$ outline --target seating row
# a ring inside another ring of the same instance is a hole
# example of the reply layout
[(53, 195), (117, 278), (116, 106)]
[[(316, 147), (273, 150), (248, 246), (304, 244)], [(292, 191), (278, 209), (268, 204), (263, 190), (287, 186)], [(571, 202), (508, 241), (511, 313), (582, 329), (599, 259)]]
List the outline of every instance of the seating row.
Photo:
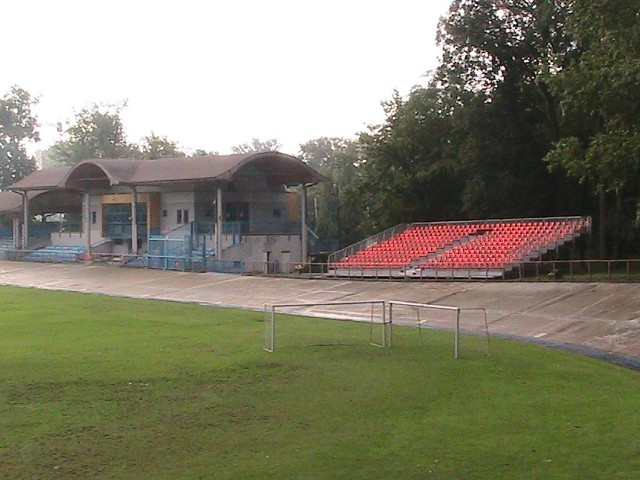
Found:
[(589, 220), (581, 218), (529, 221), (483, 221), (475, 223), (427, 224), (414, 225), (392, 238), (369, 247), (332, 264), (332, 268), (384, 268), (402, 266), (429, 269), (474, 268), (504, 268), (508, 265), (519, 263), (538, 256), (545, 250), (577, 236), (589, 227)]

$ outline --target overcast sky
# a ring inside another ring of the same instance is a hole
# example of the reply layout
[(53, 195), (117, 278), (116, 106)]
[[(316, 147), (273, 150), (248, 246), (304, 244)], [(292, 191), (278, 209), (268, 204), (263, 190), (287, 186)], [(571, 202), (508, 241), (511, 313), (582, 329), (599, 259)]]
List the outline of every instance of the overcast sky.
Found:
[(424, 74), (436, 67), (439, 51), (434, 43), (438, 18), (446, 13), (450, 0), (336, 0), (311, 1), (175, 0), (171, 1), (113, 0), (108, 1), (24, 0), (2, 2), (3, 65), (0, 71), (0, 95), (16, 84), (41, 97), (37, 110), (43, 140), (36, 148), (43, 149), (57, 140), (54, 123), (71, 119), (76, 111), (91, 104), (128, 102), (122, 116), (130, 142), (136, 142), (151, 132), (171, 138), (187, 151), (198, 148), (230, 153), (231, 147), (257, 137), (263, 140), (277, 137), (286, 153), (297, 154), (299, 144), (323, 136), (354, 137), (356, 133), (383, 119), (380, 102), (391, 97), (394, 88), (405, 96), (413, 85), (425, 82)]

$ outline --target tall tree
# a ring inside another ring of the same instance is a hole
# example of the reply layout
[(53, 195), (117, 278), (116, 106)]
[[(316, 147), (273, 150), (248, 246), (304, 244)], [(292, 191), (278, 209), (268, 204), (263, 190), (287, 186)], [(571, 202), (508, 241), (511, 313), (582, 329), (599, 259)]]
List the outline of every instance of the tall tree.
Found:
[(640, 55), (640, 6), (636, 0), (573, 0), (574, 10), (568, 26), (575, 40), (575, 59), (553, 79), (555, 90), (562, 93), (562, 137), (545, 158), (552, 169), (560, 169), (590, 187), (600, 198), (599, 224), (600, 254), (605, 259), (608, 255), (606, 237), (611, 237), (613, 244), (613, 256), (619, 255), (622, 249), (637, 241), (640, 233), (631, 220), (640, 216), (640, 187), (637, 180), (640, 175)]
[(76, 114), (74, 121), (70, 123), (63, 134), (63, 138), (47, 150), (44, 155), (49, 164), (71, 165), (83, 160), (93, 158), (126, 158), (135, 157), (137, 148), (127, 141), (120, 114), (125, 105), (100, 107), (96, 104), (83, 109)]
[(386, 115), (385, 122), (360, 135), (362, 154), (362, 164), (355, 188), (360, 194), (364, 208), (363, 230), (370, 234), (402, 222), (452, 219), (456, 217), (460, 209), (460, 192), (463, 186), (450, 150), (451, 120), (437, 88), (415, 88), (405, 100), (396, 92), (391, 100), (383, 104)]
[(143, 159), (153, 159), (173, 157), (183, 157), (187, 155), (179, 148), (177, 143), (170, 140), (165, 136), (159, 136), (152, 132), (149, 136), (144, 137), (140, 145), (140, 154)]
[(32, 108), (38, 101), (25, 90), (14, 85), (0, 100), (0, 190), (14, 183), (35, 170), (35, 159), (27, 154), (25, 146), (26, 141), (39, 141), (39, 134), (37, 130), (37, 120), (32, 112)]
[(306, 142), (300, 146), (300, 156), (308, 165), (329, 178), (328, 182), (322, 182), (309, 191), (309, 222), (321, 240), (332, 241), (337, 248), (358, 240), (361, 234), (358, 229), (362, 219), (362, 209), (359, 200), (354, 194), (353, 189), (361, 159), (357, 144), (353, 141), (341, 138), (323, 137)]
[(549, 174), (542, 159), (554, 141), (559, 138), (558, 113), (559, 96), (554, 94), (551, 84), (552, 76), (568, 64), (573, 54), (572, 38), (567, 32), (565, 26), (571, 10), (571, 2), (560, 0), (454, 0), (447, 15), (440, 23), (438, 37), (443, 49), (443, 59), (434, 81), (449, 100), (454, 132), (453, 141), (457, 146), (455, 156), (465, 179), (463, 213), (465, 217), (500, 216), (536, 216), (574, 213), (582, 208), (580, 191), (575, 184), (558, 174)]
[(277, 151), (282, 147), (279, 143), (277, 139), (269, 139), (265, 141), (262, 141), (258, 138), (253, 138), (250, 142), (238, 145), (232, 147), (232, 152), (235, 154), (241, 154), (257, 152), (262, 152)]

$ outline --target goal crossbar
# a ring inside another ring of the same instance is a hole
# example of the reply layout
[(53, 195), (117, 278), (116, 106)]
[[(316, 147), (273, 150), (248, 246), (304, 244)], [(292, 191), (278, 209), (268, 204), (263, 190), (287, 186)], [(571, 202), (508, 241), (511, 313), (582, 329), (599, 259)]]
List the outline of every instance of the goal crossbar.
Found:
[[(383, 347), (390, 346), (391, 336), (391, 328), (388, 335), (385, 328), (391, 323), (391, 319), (387, 320), (386, 309), (387, 302), (383, 300), (368, 300), (366, 301), (338, 301), (316, 302), (294, 303), (284, 303), (269, 305), (265, 305), (265, 314), (269, 315), (270, 325), (268, 335), (263, 336), (263, 350), (273, 353), (275, 351), (276, 341), (276, 312), (278, 309), (291, 308), (300, 308), (322, 306), (366, 305), (371, 305), (372, 309), (370, 323), (373, 330), (373, 307), (376, 305), (382, 305), (382, 319), (381, 323), (382, 327), (382, 339), (381, 343), (374, 342), (372, 336), (372, 330), (370, 333), (370, 344), (373, 346)], [(349, 315), (340, 315), (346, 318)]]
[[(393, 309), (394, 305), (401, 306), (412, 307), (417, 309), (421, 308), (446, 311), (450, 311), (455, 313), (454, 344), (454, 356), (457, 360), (459, 356), (460, 322), (461, 312), (466, 311), (478, 311), (484, 313), (484, 320), (487, 342), (487, 348), (490, 349), (489, 338), (489, 333), (486, 309), (473, 307), (457, 307), (441, 305), (421, 303), (416, 302), (396, 301), (388, 301), (389, 305), (389, 321), (393, 323)], [(419, 330), (424, 322), (418, 319), (417, 324)]]

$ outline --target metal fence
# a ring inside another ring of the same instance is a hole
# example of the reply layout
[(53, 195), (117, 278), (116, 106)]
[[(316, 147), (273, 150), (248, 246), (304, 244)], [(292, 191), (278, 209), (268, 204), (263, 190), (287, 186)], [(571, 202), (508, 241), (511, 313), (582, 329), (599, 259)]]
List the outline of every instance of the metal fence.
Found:
[[(331, 269), (329, 263), (271, 262), (227, 260), (216, 260), (212, 252), (205, 249), (194, 249), (190, 239), (158, 239), (150, 238), (148, 254), (140, 255), (103, 253), (79, 254), (71, 261), (99, 263), (133, 267), (165, 269), (184, 271), (229, 273), (307, 279), (341, 279), (376, 281), (419, 281), (428, 282), (455, 281), (530, 282), (618, 282), (625, 283), (640, 282), (640, 259), (602, 260), (562, 260), (534, 261), (515, 266), (508, 271), (504, 270), (494, 277), (488, 275), (484, 278), (477, 275), (478, 269), (458, 269), (453, 276), (451, 270), (442, 270), (431, 276), (413, 274), (408, 270), (398, 267), (371, 269), (358, 268), (337, 270)], [(0, 258), (11, 260), (56, 261), (31, 259), (29, 255), (35, 250), (15, 250), (9, 247), (0, 252)]]

